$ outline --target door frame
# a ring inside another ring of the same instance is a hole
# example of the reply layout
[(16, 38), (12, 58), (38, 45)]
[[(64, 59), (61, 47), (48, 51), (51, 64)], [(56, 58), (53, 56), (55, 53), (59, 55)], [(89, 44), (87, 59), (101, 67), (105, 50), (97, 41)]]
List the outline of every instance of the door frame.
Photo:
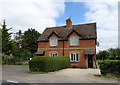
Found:
[[(92, 54), (87, 54), (86, 57), (86, 62), (87, 68), (93, 68), (94, 60), (94, 55)], [(89, 67), (88, 59), (89, 55), (92, 56), (92, 67)]]

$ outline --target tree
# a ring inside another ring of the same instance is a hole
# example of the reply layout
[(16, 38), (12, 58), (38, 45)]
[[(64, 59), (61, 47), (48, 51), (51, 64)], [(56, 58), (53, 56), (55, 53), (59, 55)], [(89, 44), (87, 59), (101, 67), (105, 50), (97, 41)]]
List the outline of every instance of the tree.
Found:
[(22, 48), (23, 38), (23, 34), (21, 30), (19, 30), (19, 31), (15, 33), (15, 40), (16, 42), (19, 46), (19, 48)]
[(114, 59), (115, 60), (116, 59), (118, 52), (117, 54), (117, 49), (109, 48), (111, 49), (108, 49), (110, 55), (110, 59)]
[(109, 59), (109, 52), (104, 50), (102, 52), (101, 50), (98, 54), (97, 52), (97, 59), (104, 60), (105, 59)]
[(11, 45), (12, 47), (11, 40), (11, 33), (7, 32), (12, 28), (7, 28), (7, 26), (5, 21), (4, 19), (3, 24), (2, 26), (1, 24), (2, 28), (0, 28), (2, 33), (2, 52), (7, 55), (10, 55), (11, 53)]
[[(2, 36), (1, 38), (2, 35), (2, 31), (1, 33), (2, 29), (0, 27), (0, 53), (2, 53)], [(1, 57), (0, 56), (0, 58), (1, 58)]]
[(26, 45), (25, 49), (26, 47), (27, 49), (28, 50), (32, 53), (34, 54), (37, 50), (37, 43), (38, 45), (37, 40), (40, 35), (40, 33), (34, 29), (30, 28), (32, 29), (28, 29), (28, 30), (24, 32), (24, 38)]

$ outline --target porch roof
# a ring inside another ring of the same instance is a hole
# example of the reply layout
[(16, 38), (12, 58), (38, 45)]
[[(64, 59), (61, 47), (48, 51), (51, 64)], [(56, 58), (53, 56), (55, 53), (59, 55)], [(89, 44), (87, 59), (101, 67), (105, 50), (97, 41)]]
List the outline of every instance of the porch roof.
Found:
[(34, 54), (42, 54), (46, 51), (41, 49), (39, 50)]
[(85, 54), (95, 54), (96, 53), (94, 49), (86, 49), (85, 52)]

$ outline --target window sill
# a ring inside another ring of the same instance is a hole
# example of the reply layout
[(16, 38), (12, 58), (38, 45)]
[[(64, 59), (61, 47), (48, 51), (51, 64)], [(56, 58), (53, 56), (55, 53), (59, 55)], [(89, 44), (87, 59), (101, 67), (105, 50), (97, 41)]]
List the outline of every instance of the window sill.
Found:
[(52, 47), (57, 47), (59, 45), (55, 46), (49, 46)]
[(70, 47), (78, 47), (80, 45), (70, 45)]
[(80, 61), (69, 61), (72, 63), (78, 63)]

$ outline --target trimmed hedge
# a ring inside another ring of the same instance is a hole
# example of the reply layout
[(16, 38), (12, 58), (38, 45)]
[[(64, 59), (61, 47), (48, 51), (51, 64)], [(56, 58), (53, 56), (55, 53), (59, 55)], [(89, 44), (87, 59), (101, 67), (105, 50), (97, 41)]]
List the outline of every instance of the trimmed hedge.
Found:
[(99, 61), (98, 63), (100, 67), (101, 71), (102, 74), (105, 75), (109, 73), (113, 74), (120, 75), (120, 60), (105, 60), (103, 61)]
[(35, 56), (37, 57), (33, 57), (32, 60), (29, 61), (29, 67), (30, 71), (35, 72), (41, 72), (39, 71), (45, 72), (49, 72), (56, 71), (61, 69), (68, 68), (70, 66), (70, 62), (69, 57), (63, 56), (49, 57), (51, 56)]

